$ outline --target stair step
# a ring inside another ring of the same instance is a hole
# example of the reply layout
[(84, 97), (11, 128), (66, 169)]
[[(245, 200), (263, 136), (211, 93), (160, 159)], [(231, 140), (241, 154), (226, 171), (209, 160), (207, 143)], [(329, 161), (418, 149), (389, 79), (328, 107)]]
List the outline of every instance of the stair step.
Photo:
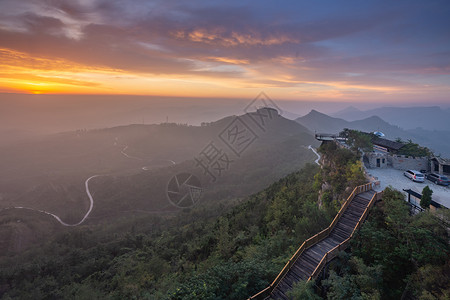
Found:
[(311, 264), (305, 260), (301, 260), (298, 264), (293, 265), (293, 268), (295, 268), (299, 270), (299, 272), (302, 271), (306, 273), (304, 274), (311, 274), (314, 270), (316, 267), (316, 265), (313, 265)]
[(290, 299), (281, 291), (282, 290), (278, 288), (274, 290), (271, 295), (271, 298), (274, 299), (279, 300), (277, 299), (288, 300)]
[(306, 261), (303, 261), (302, 264), (298, 265), (293, 265), (292, 269), (293, 268), (296, 274), (303, 279), (307, 279), (312, 274), (315, 269), (316, 266), (312, 266), (312, 265), (306, 263)]
[(298, 281), (309, 279), (312, 274), (328, 251), (332, 250), (344, 241), (348, 239), (355, 228), (359, 220), (368, 206), (375, 192), (372, 190), (356, 195), (351, 201), (328, 236), (304, 251), (297, 259), (297, 260), (291, 267), (272, 292), (268, 299), (279, 299), (286, 300), (290, 298), (286, 295)]
[(309, 253), (303, 253), (302, 256), (304, 259), (308, 261), (311, 265), (316, 266), (317, 266), (320, 261), (321, 260), (318, 260), (313, 256)]

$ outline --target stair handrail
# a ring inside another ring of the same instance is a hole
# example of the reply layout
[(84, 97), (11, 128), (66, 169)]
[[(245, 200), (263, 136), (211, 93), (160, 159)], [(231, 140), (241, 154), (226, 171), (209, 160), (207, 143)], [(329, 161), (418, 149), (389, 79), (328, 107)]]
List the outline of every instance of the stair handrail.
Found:
[(370, 210), (376, 201), (382, 198), (382, 191), (374, 194), (365, 209), (354, 228), (351, 234), (347, 239), (340, 243), (332, 249), (327, 252), (319, 263), (316, 268), (311, 275), (308, 280), (309, 281), (316, 278), (321, 271), (324, 265), (336, 257), (338, 252), (346, 249), (350, 241), (354, 235), (366, 218)]
[[(326, 228), (303, 242), (302, 244), (288, 261), (272, 283), (267, 287), (261, 291), (247, 299), (256, 299), (262, 299), (267, 297), (276, 288), (279, 283), (284, 277), (301, 254), (307, 249), (318, 243), (329, 235), (350, 203), (356, 195), (371, 190), (373, 187), (373, 183), (369, 183), (355, 187), (342, 206), (330, 225)], [(323, 260), (326, 257), (324, 256), (319, 264), (320, 265)], [(308, 280), (312, 279), (310, 277)]]

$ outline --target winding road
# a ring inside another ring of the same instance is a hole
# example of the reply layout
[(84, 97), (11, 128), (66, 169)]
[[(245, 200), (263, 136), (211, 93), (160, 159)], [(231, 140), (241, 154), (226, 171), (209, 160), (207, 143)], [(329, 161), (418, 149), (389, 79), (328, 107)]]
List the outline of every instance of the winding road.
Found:
[(318, 155), (318, 152), (310, 145), (309, 144), (308, 149), (309, 149), (313, 151), (317, 156), (318, 157), (315, 161), (316, 164), (319, 165), (320, 165), (319, 161), (321, 157), (319, 153)]
[[(121, 151), (121, 154), (130, 159), (140, 160), (141, 161), (145, 161), (145, 159), (143, 158), (138, 157), (130, 155), (125, 152), (128, 148), (128, 146), (126, 145), (121, 145), (124, 147)], [(172, 160), (168, 159), (159, 159), (162, 161), (167, 161), (171, 163), (172, 165), (176, 165), (176, 162)], [(147, 171), (151, 169), (147, 166), (143, 166), (141, 169)], [(114, 146), (118, 145), (118, 139), (116, 136)]]
[(11, 207), (2, 209), (2, 210), (15, 209), (22, 209), (34, 211), (46, 214), (51, 216), (57, 220), (61, 225), (66, 226), (77, 226), (82, 224), (87, 218), (91, 212), (93, 208), (94, 201), (89, 189), (89, 181), (92, 179), (102, 175), (93, 175), (86, 180), (85, 183), (86, 194), (88, 195), (90, 201), (90, 205), (88, 210), (82, 219), (78, 223), (74, 224), (69, 224), (62, 221), (60, 217), (52, 213), (42, 210), (35, 209), (31, 208), (18, 206), (19, 207)]
[[(172, 165), (176, 165), (176, 162), (172, 160), (168, 159), (161, 159), (161, 161), (167, 161), (171, 163)], [(145, 166), (140, 169), (147, 171), (150, 170), (151, 167)]]
[[(62, 221), (60, 217), (52, 213), (42, 210), (26, 207), (19, 206), (15, 207), (9, 207), (1, 209), (0, 210), (23, 209), (37, 212), (46, 214), (54, 218), (62, 225), (71, 227), (81, 225), (88, 217), (92, 211), (94, 204), (94, 200), (92, 195), (89, 189), (89, 181), (96, 177), (103, 176), (105, 175), (94, 175), (85, 180), (85, 190), (90, 202), (89, 209), (83, 217), (78, 223), (74, 224), (69, 224), (63, 221)], [(125, 152), (128, 148), (127, 144), (121, 146), (125, 147), (121, 150), (121, 154), (130, 159), (140, 160), (141, 161), (145, 161), (145, 159), (129, 155)], [(171, 162), (175, 166), (176, 162), (172, 160), (168, 159), (162, 159), (162, 160)], [(118, 137), (115, 138), (114, 146), (118, 146)], [(140, 169), (147, 171), (150, 167), (145, 166)]]
[(124, 146), (124, 147), (121, 151), (121, 152), (124, 156), (128, 158), (138, 160), (142, 160), (140, 161), (144, 160), (144, 159), (137, 157), (129, 155), (125, 152), (128, 148), (128, 146)]
[[(83, 217), (78, 223), (73, 224), (69, 224), (63, 221), (62, 221), (60, 217), (52, 213), (42, 210), (35, 209), (31, 208), (18, 206), (19, 207), (11, 207), (0, 209), (0, 210), (21, 209), (29, 210), (38, 212), (46, 214), (56, 219), (61, 225), (71, 227), (81, 225), (88, 217), (92, 211), (94, 204), (94, 200), (92, 195), (89, 189), (89, 183), (91, 179), (104, 175), (94, 175), (85, 180), (85, 190), (90, 202), (89, 209)], [(125, 145), (121, 152), (127, 158), (139, 160), (143, 161), (144, 159), (136, 157), (130, 155), (125, 152), (129, 147)], [(316, 164), (320, 165), (319, 161), (321, 157), (311, 145), (307, 147), (316, 154), (318, 158), (315, 161)], [(170, 162), (174, 165), (177, 163), (173, 160), (165, 159)], [(144, 166), (141, 170), (149, 170), (148, 166)], [(118, 139), (117, 137), (114, 145), (117, 145)]]

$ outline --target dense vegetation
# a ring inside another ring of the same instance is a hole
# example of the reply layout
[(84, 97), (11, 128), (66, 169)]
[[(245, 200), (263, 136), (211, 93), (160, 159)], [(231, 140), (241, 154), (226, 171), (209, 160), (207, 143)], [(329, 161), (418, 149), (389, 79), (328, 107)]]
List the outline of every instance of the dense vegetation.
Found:
[[(6, 207), (18, 206), (47, 211), (56, 215), (69, 224), (78, 224), (90, 207), (85, 188), (85, 180), (95, 174), (103, 175), (89, 181), (89, 188), (94, 200), (94, 208), (83, 226), (114, 222), (118, 218), (139, 213), (172, 214), (178, 211), (167, 199), (166, 190), (168, 181), (176, 174), (188, 172), (198, 176), (204, 191), (201, 201), (202, 206), (228, 205), (236, 199), (243, 198), (260, 191), (275, 181), (301, 168), (317, 156), (306, 147), (318, 143), (306, 129), (294, 122), (280, 117), (267, 124), (266, 132), (257, 131), (258, 138), (238, 157), (230, 152), (225, 144), (220, 144), (219, 134), (233, 118), (229, 117), (203, 127), (172, 124), (150, 125), (131, 125), (105, 129), (64, 133), (34, 140), (0, 147), (0, 156), (9, 158), (0, 162), (0, 256), (22, 251), (34, 245), (36, 241), (46, 239), (65, 228), (46, 218), (38, 215), (39, 222), (28, 212), (25, 218), (15, 210), (1, 210)], [(204, 147), (211, 142), (228, 154), (229, 164), (222, 164), (222, 170), (212, 165), (217, 180), (213, 183), (211, 178), (195, 161)], [(241, 116), (248, 124), (254, 123), (248, 117)]]
[[(1, 259), (0, 292), (4, 299), (96, 299), (100, 298), (117, 299), (222, 299), (242, 299), (264, 288), (276, 275), (302, 241), (328, 225), (332, 216), (317, 207), (318, 191), (314, 184), (317, 166), (309, 165), (301, 171), (288, 176), (232, 208), (217, 218), (217, 213), (202, 207), (186, 211), (174, 218), (143, 217), (132, 220), (118, 220), (115, 225), (68, 230), (45, 245), (22, 254)], [(216, 211), (224, 208), (216, 207)]]
[(366, 183), (366, 180), (362, 171), (362, 164), (360, 160), (360, 156), (349, 150), (339, 147), (333, 142), (328, 142), (322, 144), (319, 150), (321, 151), (323, 166), (320, 171), (316, 176), (315, 184), (320, 190), (320, 206), (324, 207), (331, 215), (338, 211), (342, 203), (356, 186)]
[(384, 193), (383, 200), (374, 207), (368, 219), (362, 227), (357, 236), (352, 242), (351, 254), (342, 254), (341, 259), (334, 264), (334, 269), (324, 284), (328, 288), (327, 299), (450, 299), (450, 267), (448, 237), (445, 224), (429, 212), (425, 212), (414, 216), (410, 216), (408, 207), (404, 200), (404, 196), (400, 192), (387, 188)]
[(429, 156), (432, 154), (430, 150), (426, 147), (423, 147), (416, 143), (413, 143), (412, 140), (408, 140), (408, 142), (405, 142), (398, 138), (397, 141), (403, 143), (404, 145), (400, 150), (399, 148), (398, 154), (403, 155), (417, 157), (424, 157)]
[(1, 260), (0, 293), (4, 298), (81, 299), (107, 298), (112, 299), (242, 299), (259, 291), (270, 283), (299, 245), (307, 238), (329, 225), (336, 212), (341, 197), (335, 197), (333, 204), (325, 203), (319, 206), (317, 200), (324, 179), (336, 187), (332, 195), (346, 192), (346, 187), (358, 184), (362, 177), (358, 158), (347, 149), (336, 149), (331, 145), (325, 145), (321, 149), (328, 162), (321, 171), (316, 165), (308, 165), (303, 169), (280, 180), (264, 190), (233, 206), (228, 206), (218, 203), (214, 205), (201, 205), (191, 210), (186, 210), (174, 217), (140, 217), (119, 219), (112, 225), (95, 226), (69, 230), (45, 245), (20, 255), (5, 257)]
[[(321, 146), (323, 167), (308, 165), (300, 171), (287, 176), (262, 191), (231, 205), (227, 202), (196, 206), (171, 216), (155, 215), (117, 219), (114, 223), (70, 229), (58, 235), (52, 240), (25, 252), (0, 259), (0, 298), (5, 299), (244, 299), (264, 288), (269, 284), (301, 243), (307, 238), (329, 225), (341, 203), (355, 186), (364, 182), (359, 157), (348, 150), (336, 147), (335, 143), (327, 143)], [(402, 295), (425, 299), (446, 299), (450, 294), (448, 278), (450, 273), (448, 238), (444, 225), (428, 212), (411, 217), (402, 195), (398, 192), (387, 189), (382, 201), (373, 210), (352, 244), (350, 255), (345, 253), (332, 265), (329, 279), (317, 284), (325, 287), (323, 295), (319, 295), (314, 283), (299, 283), (292, 292), (292, 299), (317, 299), (324, 297), (331, 299), (400, 299)]]
[(372, 139), (376, 137), (373, 133), (367, 133), (356, 130), (349, 129), (345, 128), (340, 134), (342, 136), (347, 138), (347, 144), (351, 146), (351, 148), (355, 151), (361, 150), (366, 151), (372, 151), (373, 149)]

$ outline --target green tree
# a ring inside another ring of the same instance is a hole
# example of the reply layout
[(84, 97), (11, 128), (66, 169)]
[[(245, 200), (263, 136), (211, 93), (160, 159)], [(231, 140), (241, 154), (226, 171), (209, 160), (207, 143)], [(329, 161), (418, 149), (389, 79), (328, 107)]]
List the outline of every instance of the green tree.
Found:
[(372, 267), (365, 265), (362, 259), (357, 257), (352, 257), (347, 263), (343, 276), (340, 276), (333, 271), (330, 272), (329, 279), (325, 280), (324, 285), (329, 287), (329, 291), (327, 295), (327, 299), (370, 299), (372, 300), (381, 299), (380, 289), (381, 283), (382, 267), (379, 265)]
[(408, 140), (408, 142), (403, 144), (405, 145), (399, 150), (398, 154), (411, 156), (418, 157), (422, 157), (429, 156), (431, 155), (431, 151), (426, 147), (422, 147), (418, 144), (412, 142), (412, 140)]
[(300, 281), (294, 285), (292, 290), (288, 292), (287, 296), (291, 299), (296, 300), (318, 300), (323, 299), (315, 293), (313, 288), (315, 283), (313, 282), (315, 281)]
[(365, 151), (369, 151), (373, 150), (372, 138), (375, 136), (371, 133), (365, 133), (357, 130), (345, 129), (344, 130), (340, 135), (346, 137), (347, 139), (347, 143), (351, 146), (353, 150), (357, 151), (361, 150)]
[(429, 208), (430, 204), (431, 204), (432, 196), (433, 191), (430, 189), (428, 185), (424, 187), (422, 191), (422, 195), (420, 203), (421, 207), (426, 209)]
[[(448, 237), (446, 227), (444, 222), (428, 211), (413, 216), (409, 215), (409, 210), (401, 193), (390, 188), (386, 188), (383, 195), (383, 199), (373, 208), (368, 219), (352, 242), (352, 255), (361, 258), (367, 267), (381, 268), (381, 284), (376, 286), (382, 299), (398, 299), (402, 298), (427, 299), (448, 299), (448, 277), (446, 272), (450, 269), (440, 267), (449, 264), (449, 254)], [(353, 269), (338, 273), (342, 279), (336, 279), (342, 283), (333, 284), (336, 288), (331, 292), (340, 295), (349, 289), (358, 288), (352, 280), (357, 278), (349, 276), (357, 274)], [(426, 280), (422, 279), (428, 276), (430, 270), (436, 270), (432, 280)], [(437, 296), (436, 298), (425, 298), (432, 294)], [(418, 297), (409, 297), (412, 293)], [(328, 297), (333, 300), (338, 298)], [(376, 296), (376, 292), (371, 294)], [(419, 298), (421, 294), (424, 298)]]

